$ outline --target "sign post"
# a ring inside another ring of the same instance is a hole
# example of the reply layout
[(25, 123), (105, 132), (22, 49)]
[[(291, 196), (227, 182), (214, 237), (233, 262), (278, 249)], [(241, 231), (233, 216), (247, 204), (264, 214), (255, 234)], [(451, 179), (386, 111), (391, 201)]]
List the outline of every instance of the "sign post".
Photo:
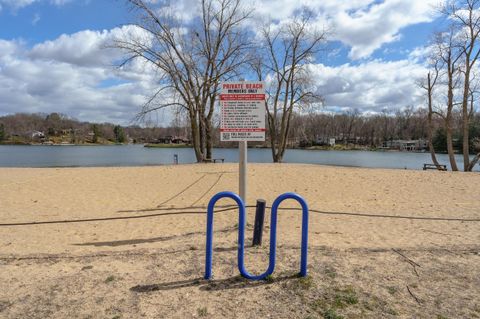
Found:
[(240, 81), (238, 82), (226, 82), (222, 83), (220, 96), (221, 108), (221, 123), (220, 127), (221, 141), (239, 141), (239, 190), (240, 196), (244, 202), (246, 202), (247, 190), (247, 141), (265, 141), (265, 114), (266, 110), (265, 99), (265, 82), (254, 82)]
[(246, 203), (247, 177), (247, 165), (248, 161), (247, 156), (247, 149), (248, 151), (247, 141), (240, 141), (239, 144), (239, 194), (241, 199)]

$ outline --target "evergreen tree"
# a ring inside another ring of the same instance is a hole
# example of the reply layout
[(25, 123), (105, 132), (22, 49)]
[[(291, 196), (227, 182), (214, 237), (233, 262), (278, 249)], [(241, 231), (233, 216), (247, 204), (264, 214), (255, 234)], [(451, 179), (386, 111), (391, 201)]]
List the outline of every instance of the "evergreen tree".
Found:
[(124, 129), (121, 126), (117, 125), (113, 129), (115, 137), (115, 141), (118, 143), (124, 143), (126, 140)]
[(98, 139), (100, 135), (100, 133), (99, 128), (97, 124), (93, 124), (92, 126), (93, 136), (92, 142), (94, 143), (98, 143)]

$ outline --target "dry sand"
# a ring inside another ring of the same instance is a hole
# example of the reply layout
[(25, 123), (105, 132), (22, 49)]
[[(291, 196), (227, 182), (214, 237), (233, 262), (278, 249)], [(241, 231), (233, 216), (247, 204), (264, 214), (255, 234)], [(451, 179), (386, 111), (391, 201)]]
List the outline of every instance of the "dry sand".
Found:
[[(301, 215), (299, 211), (282, 210), (279, 214), (277, 267), (271, 281), (250, 282), (238, 277), (236, 258), (238, 216), (235, 210), (215, 214), (214, 261), (214, 281), (203, 281), (205, 246), (205, 207), (212, 196), (219, 191), (237, 189), (238, 167), (232, 164), (118, 168), (0, 169), (0, 317), (10, 318), (269, 318), (471, 318), (480, 317), (480, 175), (448, 172), (342, 168), (306, 165), (249, 164), (247, 204), (254, 205), (257, 198), (265, 198), (270, 205), (279, 194), (292, 191), (303, 195), (311, 209), (327, 213), (310, 212), (309, 277), (302, 279), (293, 277), (299, 268)], [(263, 247), (246, 250), (246, 264), (249, 272), (260, 273), (268, 267), (268, 213)], [(251, 242), (254, 209), (248, 210), (247, 244)], [(296, 207), (296, 203), (286, 201), (283, 207)], [(80, 222), (43, 223), (43, 222), (88, 220)], [(227, 200), (222, 200), (219, 205), (232, 204)]]

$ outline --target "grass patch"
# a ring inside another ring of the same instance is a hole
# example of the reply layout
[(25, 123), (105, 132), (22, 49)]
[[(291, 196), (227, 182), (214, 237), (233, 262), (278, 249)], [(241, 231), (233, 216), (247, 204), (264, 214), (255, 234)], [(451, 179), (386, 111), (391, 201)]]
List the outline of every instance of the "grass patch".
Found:
[(328, 267), (325, 269), (325, 273), (329, 278), (334, 279), (336, 278), (337, 274), (335, 269), (333, 268)]
[(115, 279), (116, 278), (112, 275), (111, 275), (107, 277), (104, 282), (107, 283), (113, 282)]
[(398, 312), (396, 310), (392, 308), (388, 308), (386, 311), (386, 313), (392, 315), (397, 316), (398, 314)]
[(302, 277), (301, 277), (295, 282), (297, 283), (296, 288), (304, 290), (307, 290), (313, 287), (314, 285), (313, 279), (312, 277), (307, 275), (308, 276)]
[(199, 307), (201, 308), (197, 308), (197, 313), (199, 317), (206, 317), (208, 313), (207, 307)]
[(389, 286), (388, 288), (387, 286), (387, 290), (389, 294), (393, 295), (397, 292), (397, 288), (393, 286)]
[[(327, 293), (322, 297), (314, 301), (310, 304), (310, 308), (320, 314), (325, 318), (345, 318), (342, 316), (337, 314), (336, 311), (340, 310), (359, 303), (357, 295), (353, 288), (353, 287), (348, 286), (342, 289), (336, 288)], [(370, 308), (373, 310), (373, 307)]]
[(337, 290), (334, 299), (334, 304), (336, 308), (342, 309), (348, 306), (349, 305), (353, 305), (358, 303), (358, 298), (355, 291), (354, 291), (353, 287), (348, 287), (346, 288)]
[(269, 276), (266, 276), (264, 280), (269, 283), (273, 283), (274, 281), (274, 277), (271, 275), (267, 275)]
[(340, 315), (337, 314), (335, 309), (331, 308), (330, 307), (323, 315), (324, 319), (344, 319), (344, 317)]

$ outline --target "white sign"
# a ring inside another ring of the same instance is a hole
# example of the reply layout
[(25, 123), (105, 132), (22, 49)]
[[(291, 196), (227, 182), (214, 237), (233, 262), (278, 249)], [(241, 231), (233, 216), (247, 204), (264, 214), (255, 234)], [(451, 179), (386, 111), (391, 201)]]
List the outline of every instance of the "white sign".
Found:
[(221, 136), (221, 141), (265, 141), (265, 106), (265, 82), (249, 82), (243, 81), (241, 82), (226, 82), (222, 83), (220, 98), (221, 108), (221, 124), (220, 128)]

